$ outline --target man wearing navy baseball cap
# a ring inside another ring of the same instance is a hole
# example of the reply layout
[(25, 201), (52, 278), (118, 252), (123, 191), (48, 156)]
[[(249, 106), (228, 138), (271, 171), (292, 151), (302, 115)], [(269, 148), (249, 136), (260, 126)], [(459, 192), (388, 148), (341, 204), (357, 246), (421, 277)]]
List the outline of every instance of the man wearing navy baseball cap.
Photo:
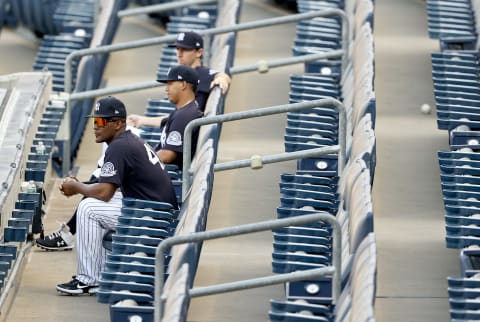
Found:
[[(165, 76), (158, 79), (157, 81), (166, 83), (166, 91), (168, 98), (177, 108), (161, 121), (160, 126), (161, 135), (160, 142), (155, 149), (160, 160), (165, 163), (176, 164), (181, 170), (183, 165), (183, 155), (184, 133), (186, 127), (189, 122), (204, 115), (200, 110), (197, 102), (195, 98), (196, 89), (199, 82), (198, 74), (194, 68), (184, 65), (177, 65), (170, 68)], [(199, 129), (198, 127), (193, 131), (192, 138), (192, 157), (196, 149), (196, 145)]]
[(203, 49), (203, 39), (198, 33), (192, 32), (183, 32), (178, 34), (175, 44), (169, 45), (169, 47), (188, 49)]
[[(107, 97), (99, 100), (95, 106), (94, 113), (88, 117), (93, 118), (96, 143), (108, 143), (98, 182), (89, 184), (80, 182), (76, 177), (66, 177), (58, 187), (62, 194), (67, 197), (80, 194), (86, 197), (79, 203), (77, 215), (77, 272), (70, 282), (58, 284), (56, 288), (59, 292), (72, 295), (95, 294), (98, 290), (101, 273), (105, 265), (107, 252), (102, 245), (102, 237), (106, 230), (116, 228), (121, 211), (122, 203), (122, 197), (170, 203), (173, 209), (178, 209), (177, 200), (170, 177), (154, 151), (138, 137), (126, 129), (126, 111), (124, 103), (113, 97)], [(121, 194), (116, 193), (117, 189), (121, 189)]]
[(199, 76), (195, 69), (185, 65), (176, 65), (168, 70), (167, 74), (165, 77), (157, 79), (158, 82), (167, 83), (170, 81), (185, 81), (192, 85), (198, 86), (199, 80)]
[(224, 95), (228, 89), (231, 80), (230, 76), (225, 73), (211, 69), (202, 65), (202, 61), (204, 50), (204, 44), (202, 36), (195, 32), (191, 31), (189, 32), (182, 32), (178, 34), (175, 44), (169, 45), (176, 48), (177, 60), (179, 64), (190, 66), (196, 70), (199, 75), (200, 82), (196, 94), (196, 98), (201, 110), (204, 111), (208, 97), (212, 88), (216, 86), (220, 87)]
[(127, 115), (125, 106), (123, 102), (112, 96), (108, 96), (97, 101), (96, 105), (95, 105), (93, 114), (86, 116), (92, 119), (92, 117), (111, 118), (111, 117), (126, 118)]
[[(177, 60), (178, 64), (186, 65), (195, 69), (199, 76), (199, 83), (196, 92), (196, 100), (201, 111), (205, 111), (206, 103), (212, 88), (218, 86), (224, 95), (227, 91), (232, 80), (228, 74), (211, 69), (202, 65), (203, 48), (204, 44), (202, 36), (195, 32), (191, 31), (179, 33), (174, 44), (168, 46), (176, 48)], [(128, 116), (127, 120), (128, 124), (135, 127), (150, 126), (159, 126), (161, 121), (165, 117), (149, 117), (133, 114)]]

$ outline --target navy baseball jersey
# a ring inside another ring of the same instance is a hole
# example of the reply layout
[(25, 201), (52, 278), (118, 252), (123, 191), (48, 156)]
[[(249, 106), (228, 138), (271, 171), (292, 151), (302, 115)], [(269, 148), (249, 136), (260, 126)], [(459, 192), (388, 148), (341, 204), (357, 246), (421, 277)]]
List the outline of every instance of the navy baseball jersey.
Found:
[(195, 68), (199, 76), (199, 84), (197, 87), (196, 95), (196, 99), (199, 105), (200, 110), (204, 113), (206, 105), (210, 92), (210, 87), (211, 83), (214, 79), (215, 76), (218, 72), (215, 70), (202, 66), (200, 66)]
[[(176, 164), (181, 170), (183, 165), (183, 155), (184, 133), (186, 127), (189, 122), (195, 119), (202, 117), (203, 113), (199, 109), (198, 103), (194, 100), (182, 108), (176, 109), (170, 113), (168, 117), (162, 120), (160, 127), (161, 136), (159, 145), (154, 149), (157, 151), (161, 149), (170, 150), (176, 152), (177, 156), (173, 163)], [(191, 152), (192, 158), (196, 149), (199, 130), (198, 126), (192, 133), (192, 148)]]
[(142, 141), (137, 136), (126, 130), (117, 136), (109, 145), (105, 153), (104, 163), (100, 172), (99, 182), (104, 182), (111, 183), (121, 188), (124, 197), (164, 202), (167, 202), (178, 208), (177, 201), (171, 180), (167, 172), (155, 153), (150, 146)]

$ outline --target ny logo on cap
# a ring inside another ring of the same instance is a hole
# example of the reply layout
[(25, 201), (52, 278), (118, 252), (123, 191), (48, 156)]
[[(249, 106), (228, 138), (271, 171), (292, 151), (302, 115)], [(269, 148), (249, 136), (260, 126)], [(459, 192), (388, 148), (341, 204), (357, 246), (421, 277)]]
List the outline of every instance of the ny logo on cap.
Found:
[(183, 33), (179, 33), (177, 39), (179, 41), (183, 41), (185, 36), (185, 33), (181, 32)]
[(100, 104), (98, 101), (95, 106), (95, 110), (97, 113), (100, 109)]

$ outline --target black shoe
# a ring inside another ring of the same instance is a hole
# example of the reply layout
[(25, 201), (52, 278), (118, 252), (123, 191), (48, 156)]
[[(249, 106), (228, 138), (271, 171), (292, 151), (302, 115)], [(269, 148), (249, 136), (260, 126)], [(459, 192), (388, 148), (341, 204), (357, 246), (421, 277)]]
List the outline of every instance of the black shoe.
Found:
[(99, 286), (97, 285), (87, 285), (77, 280), (75, 276), (73, 276), (73, 278), (70, 282), (61, 284), (58, 284), (56, 288), (59, 292), (73, 295), (77, 295), (86, 294), (93, 295), (97, 293)]
[(58, 250), (69, 250), (73, 249), (74, 245), (73, 241), (74, 239), (73, 235), (66, 229), (66, 225), (63, 223), (59, 230), (56, 231), (51, 234), (46, 236), (43, 238), (38, 238), (36, 241), (36, 245), (42, 249), (55, 251)]

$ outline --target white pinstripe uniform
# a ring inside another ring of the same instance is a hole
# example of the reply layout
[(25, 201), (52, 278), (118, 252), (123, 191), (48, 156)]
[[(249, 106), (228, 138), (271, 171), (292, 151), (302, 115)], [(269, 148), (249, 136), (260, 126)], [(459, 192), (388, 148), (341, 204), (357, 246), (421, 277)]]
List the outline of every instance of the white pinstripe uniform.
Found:
[(107, 230), (115, 228), (121, 211), (123, 197), (121, 191), (117, 190), (111, 200), (106, 202), (93, 198), (87, 198), (82, 200), (78, 206), (77, 221), (77, 226), (79, 229), (76, 236), (77, 240), (77, 252), (79, 258), (87, 258), (90, 260), (79, 260), (77, 264), (77, 274), (76, 278), (83, 283), (90, 285), (98, 284), (100, 278), (100, 274), (106, 259), (107, 251), (104, 247), (97, 247), (102, 244), (102, 239)]
[(98, 182), (112, 183), (121, 188), (121, 193), (115, 193), (111, 200), (106, 202), (93, 198), (86, 198), (80, 202), (77, 214), (77, 280), (87, 285), (97, 285), (106, 259), (106, 251), (102, 246), (103, 236), (107, 229), (114, 228), (118, 222), (118, 218), (121, 212), (122, 200), (122, 194), (126, 197), (165, 202), (170, 203), (177, 208), (176, 196), (170, 178), (153, 150), (136, 136), (129, 131), (124, 131), (111, 143), (105, 153), (105, 157)]

